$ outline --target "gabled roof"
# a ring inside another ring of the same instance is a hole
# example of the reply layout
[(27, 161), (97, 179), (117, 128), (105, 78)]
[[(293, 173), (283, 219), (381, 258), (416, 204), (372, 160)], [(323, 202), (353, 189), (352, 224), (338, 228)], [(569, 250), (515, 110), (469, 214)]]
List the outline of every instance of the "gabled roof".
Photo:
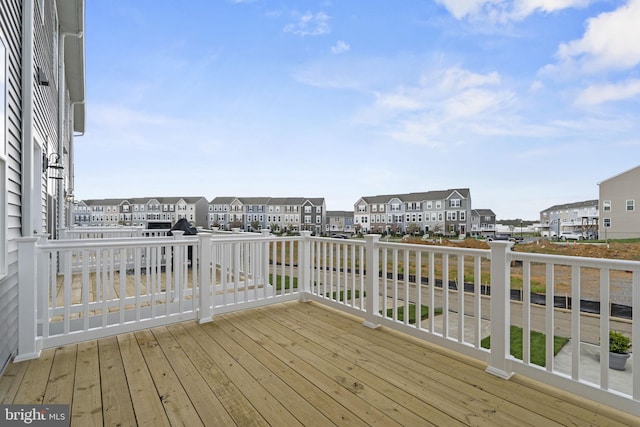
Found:
[(266, 205), (270, 199), (270, 197), (242, 197), (240, 198), (239, 198), (243, 204), (248, 205)]
[(218, 196), (220, 197), (216, 197), (209, 202), (210, 204), (219, 205), (228, 205), (232, 203), (233, 201), (237, 199), (237, 197), (233, 196)]
[(302, 197), (290, 197), (288, 198), (272, 198), (268, 201), (267, 205), (302, 205), (306, 199)]
[(326, 216), (329, 217), (352, 217), (354, 216), (354, 212), (352, 211), (326, 211)]
[(362, 196), (358, 201), (362, 200), (369, 204), (382, 204), (389, 203), (393, 198), (397, 198), (403, 202), (418, 202), (430, 200), (444, 200), (453, 196), (457, 193), (462, 197), (466, 198), (470, 198), (470, 191), (467, 187), (460, 189), (455, 189), (439, 190), (424, 192), (417, 192), (401, 194), (395, 194), (371, 196)]
[(554, 205), (542, 211), (542, 212), (546, 212), (556, 210), (564, 210), (568, 209), (598, 206), (599, 201), (597, 199), (593, 200), (589, 200), (585, 201)]
[(640, 169), (640, 165), (620, 173), (616, 175), (606, 179), (598, 183), (599, 186), (602, 183), (612, 180), (628, 173), (636, 171), (638, 169)]
[(495, 213), (490, 209), (473, 209), (472, 212), (472, 214), (479, 216), (495, 216)]

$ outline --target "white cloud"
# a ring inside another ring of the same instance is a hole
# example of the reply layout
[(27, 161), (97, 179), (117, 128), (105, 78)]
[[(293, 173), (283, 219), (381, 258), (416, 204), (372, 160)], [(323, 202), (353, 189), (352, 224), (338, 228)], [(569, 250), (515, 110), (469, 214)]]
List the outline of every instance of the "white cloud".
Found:
[(632, 79), (622, 83), (614, 84), (592, 85), (582, 91), (578, 96), (576, 100), (576, 105), (596, 105), (611, 101), (617, 101), (636, 97), (636, 96), (640, 95), (640, 79)]
[(595, 0), (435, 0), (444, 6), (456, 19), (487, 20), (494, 22), (520, 21), (537, 12), (550, 13), (569, 8), (586, 7)]
[(293, 23), (287, 24), (284, 28), (284, 32), (290, 33), (303, 36), (307, 36), (309, 35), (314, 36), (326, 34), (330, 33), (330, 28), (329, 21), (330, 17), (323, 12), (311, 13), (313, 12), (307, 12), (302, 15), (297, 15), (297, 21)]
[(614, 11), (604, 13), (588, 20), (586, 30), (582, 38), (560, 45), (557, 55), (560, 61), (559, 68), (571, 68), (575, 67), (584, 72), (591, 73), (612, 70), (627, 70), (640, 64), (640, 32), (638, 28), (640, 21), (640, 0), (629, 0), (627, 4)]
[(345, 42), (341, 40), (338, 40), (335, 45), (331, 47), (331, 52), (334, 54), (340, 54), (346, 52), (350, 50), (350, 45)]
[(379, 126), (394, 140), (425, 145), (434, 148), (444, 149), (452, 144), (461, 144), (471, 140), (478, 135), (496, 135), (515, 134), (519, 132), (513, 128), (515, 120), (509, 121), (508, 117), (512, 117), (515, 98), (514, 93), (501, 87), (501, 77), (496, 71), (484, 74), (475, 73), (458, 67), (429, 72), (422, 76), (414, 86), (405, 86), (389, 91), (376, 93), (376, 101), (370, 109), (361, 113), (360, 118), (374, 126)]

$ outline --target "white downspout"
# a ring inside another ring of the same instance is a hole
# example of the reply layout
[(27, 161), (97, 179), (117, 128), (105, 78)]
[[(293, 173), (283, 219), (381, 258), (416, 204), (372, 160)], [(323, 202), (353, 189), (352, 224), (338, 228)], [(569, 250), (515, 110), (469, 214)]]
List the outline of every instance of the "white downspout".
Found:
[(40, 228), (36, 225), (33, 199), (35, 178), (34, 173), (34, 155), (35, 149), (34, 145), (33, 124), (34, 120), (33, 101), (34, 71), (34, 0), (24, 0), (23, 4), (22, 71), (22, 159), (22, 172), (21, 176), (22, 186), (21, 190), (22, 208), (22, 237), (32, 237)]
[[(83, 32), (76, 33), (60, 33), (58, 39), (58, 129), (58, 146), (57, 151), (62, 158), (64, 147), (65, 120), (64, 122), (66, 93), (65, 56), (65, 40), (67, 36), (78, 37), (83, 37)], [(58, 219), (57, 228), (67, 227), (69, 215), (65, 215), (65, 180), (58, 181), (57, 196), (57, 201)], [(71, 131), (69, 137), (69, 163), (68, 168), (69, 188), (73, 190), (73, 184), (71, 179), (72, 157), (72, 152), (71, 141), (73, 132)], [(69, 112), (73, 115), (73, 106)], [(74, 120), (71, 114), (69, 120)]]

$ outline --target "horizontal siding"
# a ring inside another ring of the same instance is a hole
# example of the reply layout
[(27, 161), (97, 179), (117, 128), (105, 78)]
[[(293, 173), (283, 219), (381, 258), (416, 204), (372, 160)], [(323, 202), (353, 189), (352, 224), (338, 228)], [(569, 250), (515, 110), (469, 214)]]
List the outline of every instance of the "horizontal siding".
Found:
[(0, 370), (4, 369), (6, 363), (16, 353), (18, 342), (17, 338), (18, 286), (18, 258), (16, 238), (21, 236), (21, 138), (22, 134), (21, 129), (22, 98), (21, 93), (21, 40), (22, 36), (21, 29), (22, 4), (21, 0), (3, 0), (0, 4), (0, 32), (7, 51), (7, 67), (6, 120), (7, 152), (6, 177), (7, 197), (4, 201), (7, 214), (8, 263), (7, 274), (0, 282)]

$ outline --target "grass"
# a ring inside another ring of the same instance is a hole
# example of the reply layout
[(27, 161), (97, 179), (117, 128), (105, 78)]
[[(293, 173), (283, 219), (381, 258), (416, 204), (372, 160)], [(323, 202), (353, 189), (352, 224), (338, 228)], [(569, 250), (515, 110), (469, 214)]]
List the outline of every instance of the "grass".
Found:
[[(416, 324), (416, 304), (409, 304), (409, 324)], [(421, 320), (429, 319), (429, 307), (421, 304), (420, 313)], [(399, 306), (397, 309), (397, 317), (398, 321), (404, 321), (404, 306)], [(391, 318), (393, 317), (393, 308), (386, 309), (386, 317)], [(434, 314), (437, 315), (442, 314), (442, 308), (437, 308), (434, 310)]]
[[(338, 295), (336, 291), (331, 294), (331, 299), (339, 301), (351, 300), (352, 298), (352, 292), (351, 290), (347, 290), (346, 296), (346, 300), (344, 297), (344, 291), (340, 291)], [(360, 292), (359, 290), (355, 290), (354, 294), (354, 298), (360, 298)], [(363, 296), (367, 296), (365, 292), (363, 292)], [(329, 293), (327, 293), (326, 296), (329, 297)], [(338, 296), (338, 299), (335, 297)]]
[[(544, 367), (546, 364), (545, 356), (546, 352), (546, 347), (545, 334), (531, 330), (530, 343), (530, 359), (531, 363)], [(517, 359), (523, 360), (523, 332), (522, 328), (515, 326), (510, 326), (510, 354)], [(568, 338), (554, 336), (554, 357), (569, 340)], [(481, 340), (481, 347), (490, 349), (490, 336)]]
[[(282, 283), (282, 278), (283, 276), (279, 275), (276, 275), (276, 280), (275, 287), (276, 285), (276, 290), (280, 290), (283, 288)], [(284, 289), (288, 290), (291, 286), (290, 281), (290, 277), (288, 276), (284, 276), (284, 283)], [(292, 283), (293, 281), (293, 289), (297, 289), (298, 285), (298, 281), (297, 277), (294, 277)], [(273, 276), (271, 273), (269, 276), (269, 283), (273, 284)]]

